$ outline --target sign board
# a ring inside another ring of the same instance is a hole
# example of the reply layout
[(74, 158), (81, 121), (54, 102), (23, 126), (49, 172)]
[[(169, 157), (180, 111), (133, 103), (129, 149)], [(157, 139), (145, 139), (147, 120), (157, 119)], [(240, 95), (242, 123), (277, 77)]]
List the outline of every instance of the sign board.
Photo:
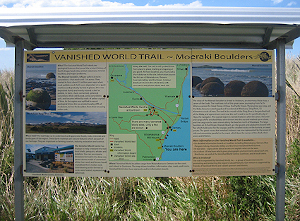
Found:
[(273, 51), (259, 50), (87, 50), (83, 51), (69, 50), (58, 50), (54, 51), (26, 51), (24, 66), (24, 119), (24, 176), (102, 176), (106, 177), (127, 176), (153, 176), (158, 177), (181, 176), (214, 176), (269, 175), (274, 174), (275, 118), (274, 75), (274, 58)]

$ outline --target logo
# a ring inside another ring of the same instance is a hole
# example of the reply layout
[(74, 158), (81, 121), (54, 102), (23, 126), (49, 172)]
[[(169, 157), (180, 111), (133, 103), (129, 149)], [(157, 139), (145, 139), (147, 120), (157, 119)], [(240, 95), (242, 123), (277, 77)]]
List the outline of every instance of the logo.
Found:
[(256, 56), (259, 57), (261, 61), (266, 62), (270, 60), (271, 58), (271, 57), (268, 52), (262, 52)]
[(27, 62), (50, 62), (50, 54), (46, 53), (48, 54), (27, 54)]

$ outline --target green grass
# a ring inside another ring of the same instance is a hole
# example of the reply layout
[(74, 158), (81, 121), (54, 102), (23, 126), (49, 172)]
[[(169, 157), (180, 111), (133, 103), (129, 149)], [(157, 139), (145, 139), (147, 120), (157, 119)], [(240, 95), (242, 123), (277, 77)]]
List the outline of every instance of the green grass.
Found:
[[(135, 220), (174, 220), (178, 221), (211, 220), (275, 220), (275, 198), (276, 176), (244, 176), (242, 177), (188, 177), (146, 178), (142, 177), (134, 178), (99, 178), (91, 177), (87, 178), (81, 177), (70, 178), (56, 177), (28, 177), (24, 179), (25, 220)], [(286, 184), (286, 220), (300, 220), (300, 121), (299, 112), (300, 108), (299, 87), (299, 59), (295, 58), (287, 61), (288, 88), (287, 93), (287, 157)], [(1, 79), (0, 86), (1, 109), (0, 114), (1, 137), (0, 170), (0, 221), (14, 220), (13, 150), (13, 85), (12, 72), (2, 71), (0, 75)]]

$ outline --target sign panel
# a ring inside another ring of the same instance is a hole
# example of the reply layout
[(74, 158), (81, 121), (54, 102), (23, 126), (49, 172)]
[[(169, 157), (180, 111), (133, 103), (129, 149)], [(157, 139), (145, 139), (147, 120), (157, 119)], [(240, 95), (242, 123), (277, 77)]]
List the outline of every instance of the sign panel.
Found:
[(274, 174), (275, 114), (273, 55), (273, 51), (241, 50), (232, 51), (218, 50), (107, 50), (69, 51), (25, 51), (24, 84), (24, 139), (24, 176), (153, 176), (158, 177), (202, 175), (206, 176)]

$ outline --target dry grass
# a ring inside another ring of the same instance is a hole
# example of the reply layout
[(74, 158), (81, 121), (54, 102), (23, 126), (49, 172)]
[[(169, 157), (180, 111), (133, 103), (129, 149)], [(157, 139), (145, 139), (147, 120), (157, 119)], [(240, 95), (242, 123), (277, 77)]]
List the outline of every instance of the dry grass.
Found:
[[(69, 178), (56, 177), (25, 178), (24, 186), (25, 198), (25, 220), (275, 220), (275, 176), (250, 176), (248, 177), (182, 177), (160, 178)], [(286, 200), (286, 220), (300, 220), (300, 195), (299, 191), (300, 175), (300, 143), (296, 141), (299, 137), (299, 123), (300, 98), (296, 95), (300, 93), (299, 80), (299, 58), (290, 58), (287, 62), (287, 78), (291, 86), (287, 90), (287, 142), (288, 146)], [(1, 128), (0, 183), (0, 220), (14, 220), (14, 207), (13, 164), (13, 123), (13, 116), (10, 107), (12, 103), (12, 89), (10, 85), (12, 72), (2, 71), (0, 82), (6, 97), (6, 103), (1, 108)], [(11, 113), (10, 119), (5, 118), (4, 113)], [(5, 123), (11, 123), (4, 129)], [(6, 110), (2, 108), (7, 106)]]
[(286, 69), (287, 69), (286, 74), (286, 78), (289, 84), (287, 88), (286, 105), (287, 129), (287, 146), (288, 146), (296, 139), (300, 139), (300, 96), (299, 98), (300, 92), (300, 59), (299, 57), (297, 58), (291, 58), (287, 60)]

